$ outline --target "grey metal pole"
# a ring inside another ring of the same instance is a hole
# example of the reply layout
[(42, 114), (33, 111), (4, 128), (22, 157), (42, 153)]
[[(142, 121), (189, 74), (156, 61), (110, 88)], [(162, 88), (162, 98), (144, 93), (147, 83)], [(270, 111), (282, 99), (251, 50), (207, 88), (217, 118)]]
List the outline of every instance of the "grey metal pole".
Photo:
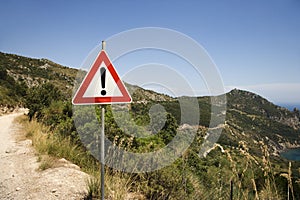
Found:
[(231, 179), (230, 184), (230, 200), (233, 200), (233, 182)]
[(105, 50), (106, 46), (106, 42), (104, 41), (102, 41), (102, 50)]
[(104, 128), (104, 123), (105, 119), (104, 121), (105, 108), (103, 107), (102, 106), (101, 122), (102, 120), (101, 125), (102, 123), (101, 128), (100, 144), (101, 148), (100, 156), (101, 166), (101, 199), (104, 200), (104, 183), (105, 167), (104, 169), (105, 165), (105, 161), (104, 152), (105, 151), (104, 144), (104, 139), (105, 135), (104, 130), (105, 126)]
[[(105, 170), (105, 160), (104, 153), (105, 149), (104, 142), (105, 135), (104, 130), (105, 130), (104, 123), (105, 122), (104, 118), (105, 110), (104, 106), (102, 106), (101, 119), (101, 132), (100, 141), (101, 145), (100, 153), (101, 171), (101, 200), (104, 200), (105, 192), (104, 182)], [(105, 41), (102, 41), (102, 50), (105, 50), (106, 46), (106, 45)]]

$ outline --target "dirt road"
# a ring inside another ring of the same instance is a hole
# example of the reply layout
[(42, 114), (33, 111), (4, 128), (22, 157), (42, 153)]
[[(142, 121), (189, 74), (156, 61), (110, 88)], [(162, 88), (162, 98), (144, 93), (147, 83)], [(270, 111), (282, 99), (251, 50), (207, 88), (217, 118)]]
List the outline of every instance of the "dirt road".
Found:
[(20, 125), (14, 124), (14, 119), (18, 116), (22, 115), (24, 113), (16, 113), (3, 116), (0, 116), (0, 199), (8, 199), (23, 200), (27, 199), (38, 200), (43, 199), (47, 200), (58, 199), (83, 199), (84, 195), (86, 192), (86, 182), (88, 175), (82, 172), (75, 165), (69, 165), (67, 161), (63, 160), (67, 164), (58, 167), (42, 171), (38, 170), (39, 165), (37, 155), (36, 157), (32, 145), (31, 140), (24, 140), (18, 141), (16, 138), (18, 132), (21, 128)]

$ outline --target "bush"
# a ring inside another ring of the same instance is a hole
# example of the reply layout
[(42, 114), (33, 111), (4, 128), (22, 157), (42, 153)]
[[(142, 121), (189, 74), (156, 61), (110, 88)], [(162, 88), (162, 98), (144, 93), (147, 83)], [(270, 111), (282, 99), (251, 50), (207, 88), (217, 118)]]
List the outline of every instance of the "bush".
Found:
[(47, 83), (36, 87), (30, 88), (27, 93), (27, 97), (25, 102), (25, 106), (29, 109), (28, 117), (29, 115), (30, 121), (36, 114), (36, 117), (39, 121), (42, 117), (42, 110), (45, 108), (49, 107), (53, 100), (54, 101), (58, 101), (63, 99), (63, 98), (58, 88), (54, 86), (54, 85), (50, 83)]

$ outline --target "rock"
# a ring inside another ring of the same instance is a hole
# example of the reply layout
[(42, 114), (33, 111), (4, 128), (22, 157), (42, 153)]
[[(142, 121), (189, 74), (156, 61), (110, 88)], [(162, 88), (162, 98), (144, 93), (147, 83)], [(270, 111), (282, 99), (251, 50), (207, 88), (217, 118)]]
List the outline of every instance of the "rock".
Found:
[(78, 170), (80, 170), (80, 167), (77, 165), (70, 163), (72, 164), (65, 164), (64, 167), (68, 168), (72, 168)]
[(6, 152), (4, 153), (11, 154), (9, 153), (14, 153), (18, 150), (12, 147), (10, 147), (4, 151)]
[(53, 189), (52, 188), (51, 193), (55, 193), (57, 190), (58, 189)]
[(22, 188), (18, 187), (17, 186), (16, 191), (20, 191), (21, 189)]
[(58, 160), (58, 163), (62, 164), (60, 165), (67, 168), (72, 168), (78, 170), (80, 170), (80, 167), (70, 162), (64, 158), (62, 158)]
[(64, 158), (62, 158), (57, 161), (61, 163), (67, 164), (70, 163)]

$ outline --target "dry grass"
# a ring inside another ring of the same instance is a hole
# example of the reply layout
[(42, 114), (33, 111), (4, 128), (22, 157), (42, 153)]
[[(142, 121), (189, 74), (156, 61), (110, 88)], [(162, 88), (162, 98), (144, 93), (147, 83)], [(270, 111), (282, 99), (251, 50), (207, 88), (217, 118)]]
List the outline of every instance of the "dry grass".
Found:
[[(100, 176), (99, 172), (100, 166), (86, 151), (79, 146), (73, 143), (70, 138), (60, 136), (50, 131), (50, 129), (42, 125), (35, 120), (30, 121), (30, 123), (26, 117), (22, 117), (18, 119), (18, 123), (22, 124), (24, 132), (23, 133), (23, 139), (28, 138), (32, 140), (32, 143), (37, 152), (38, 160), (40, 163), (39, 169), (42, 170), (59, 166), (59, 158), (64, 158), (68, 160), (81, 167), (81, 169), (89, 174), (94, 178), (87, 179), (88, 191), (89, 196), (94, 198), (100, 197)], [(118, 200), (130, 198), (126, 196), (134, 196), (134, 199), (143, 199), (143, 195), (139, 195), (138, 193), (134, 193), (130, 192), (130, 185), (132, 181), (130, 180), (130, 176), (122, 172), (113, 172), (113, 174), (106, 173), (105, 178), (105, 187), (106, 195), (108, 199)]]
[[(197, 178), (189, 172), (186, 176), (195, 190), (195, 199), (200, 197), (207, 198), (211, 198), (216, 195), (216, 191), (220, 193), (219, 199), (228, 199), (230, 190), (225, 184), (232, 180), (234, 184), (234, 199), (282, 199), (275, 184), (274, 171), (272, 167), (267, 146), (262, 142), (260, 142), (262, 157), (255, 157), (249, 153), (249, 149), (246, 142), (241, 140), (238, 151), (226, 149), (223, 152), (230, 166), (228, 171), (224, 170), (227, 174), (222, 177), (217, 177), (214, 190), (205, 188)], [(56, 166), (58, 158), (65, 158), (80, 166), (85, 171), (89, 173), (93, 178), (87, 180), (88, 190), (89, 197), (99, 198), (101, 194), (100, 191), (100, 165), (97, 163), (79, 146), (73, 143), (70, 138), (64, 138), (51, 132), (48, 128), (41, 125), (35, 121), (28, 122), (27, 118), (22, 117), (18, 119), (23, 126), (26, 137), (31, 139), (33, 145), (38, 153), (41, 164), (39, 169), (43, 170)], [(106, 168), (105, 181), (105, 186), (106, 198), (115, 200), (132, 199), (141, 200), (146, 198), (137, 190), (138, 186), (132, 186), (132, 184), (140, 184), (135, 182), (134, 176), (127, 173), (121, 172)], [(257, 187), (255, 169), (260, 168), (264, 173), (264, 184), (263, 189), (258, 190)], [(291, 198), (294, 198), (292, 181), (291, 166), (289, 166), (289, 169), (285, 175), (287, 179)], [(250, 189), (244, 189), (245, 180), (249, 180)], [(112, 143), (116, 146), (117, 137)], [(125, 142), (132, 143), (132, 138)], [(118, 144), (120, 145), (126, 141), (122, 141)], [(130, 148), (129, 144), (126, 148)], [(237, 162), (237, 159), (242, 162)], [(251, 197), (248, 196), (252, 193)]]
[[(274, 199), (278, 200), (282, 199), (278, 192), (275, 180), (273, 167), (272, 167), (268, 150), (267, 146), (262, 142), (260, 142), (261, 150), (263, 154), (261, 158), (257, 158), (253, 156), (249, 153), (249, 149), (245, 141), (241, 141), (239, 144), (239, 155), (243, 156), (242, 161), (238, 166), (235, 160), (235, 155), (230, 150), (226, 149), (225, 152), (227, 158), (230, 163), (230, 167), (232, 172), (232, 179), (235, 183), (236, 187), (236, 190), (234, 194), (234, 198), (239, 199), (249, 199), (249, 192), (254, 194), (250, 199)], [(258, 191), (257, 187), (255, 169), (260, 168), (264, 174), (264, 185), (262, 190)], [(244, 182), (248, 179), (251, 181), (248, 183), (252, 185), (252, 191), (244, 188), (243, 187)], [(292, 187), (290, 186), (290, 187), (292, 191)]]
[(57, 159), (51, 156), (45, 155), (43, 156), (41, 156), (39, 160), (40, 161), (39, 170), (43, 170), (42, 171), (47, 169), (56, 167), (57, 163)]
[[(24, 128), (24, 135), (28, 138), (32, 140), (32, 144), (36, 150), (39, 155), (46, 155), (50, 158), (43, 156), (41, 157), (45, 158), (45, 162), (49, 164), (53, 161), (50, 160), (56, 161), (54, 158), (65, 158), (70, 161), (79, 166), (85, 171), (89, 171), (95, 163), (94, 159), (80, 146), (73, 143), (69, 137), (63, 137), (52, 132), (46, 127), (34, 120), (30, 122), (27, 120), (20, 120)], [(54, 164), (51, 166), (55, 166)]]
[[(131, 183), (130, 178), (125, 177), (123, 172), (116, 172), (112, 175), (107, 173), (105, 175), (105, 198), (109, 199), (118, 200), (122, 200), (127, 199), (128, 194), (131, 194), (131, 196), (136, 196), (134, 199), (138, 200), (143, 198), (142, 194), (139, 199), (138, 197), (137, 193), (130, 193), (130, 185)], [(101, 177), (99, 171), (95, 171), (97, 172), (94, 172), (93, 176), (94, 177), (89, 180), (88, 181), (88, 196), (96, 198), (100, 198), (101, 196), (100, 188), (101, 186)]]

